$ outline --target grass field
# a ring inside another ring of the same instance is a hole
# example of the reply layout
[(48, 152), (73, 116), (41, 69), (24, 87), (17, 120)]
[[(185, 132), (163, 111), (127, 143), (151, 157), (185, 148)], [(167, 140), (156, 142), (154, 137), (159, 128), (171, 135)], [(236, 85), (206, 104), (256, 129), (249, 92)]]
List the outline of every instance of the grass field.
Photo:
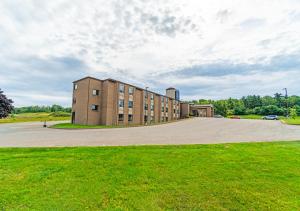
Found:
[(300, 142), (279, 142), (277, 143), (256, 143), (178, 146), (162, 146), (74, 148), (4, 148), (0, 149), (0, 210), (300, 210)]
[(291, 118), (287, 119), (286, 118), (282, 119), (283, 122), (287, 124), (294, 125), (300, 125), (300, 117), (298, 117), (294, 119)]
[(52, 114), (54, 113), (24, 113), (20, 114), (16, 114), (7, 118), (3, 119), (0, 119), (0, 124), (3, 123), (12, 123), (25, 122), (44, 121), (55, 121), (66, 120), (70, 120), (70, 117), (68, 116), (56, 116)]
[(181, 119), (183, 120), (171, 121), (165, 122), (153, 123), (145, 125), (134, 124), (124, 125), (86, 125), (67, 123), (59, 123), (51, 126), (51, 128), (60, 129), (98, 129), (115, 128), (133, 127), (151, 126), (166, 124), (168, 124), (174, 122), (183, 121), (187, 119)]
[(52, 126), (51, 127), (51, 128), (60, 129), (97, 129), (114, 128), (119, 128), (123, 126), (111, 126), (107, 125), (109, 126), (103, 125), (84, 125), (68, 123), (58, 123), (60, 124), (56, 124)]
[(241, 119), (262, 119), (263, 116), (261, 115), (240, 115)]

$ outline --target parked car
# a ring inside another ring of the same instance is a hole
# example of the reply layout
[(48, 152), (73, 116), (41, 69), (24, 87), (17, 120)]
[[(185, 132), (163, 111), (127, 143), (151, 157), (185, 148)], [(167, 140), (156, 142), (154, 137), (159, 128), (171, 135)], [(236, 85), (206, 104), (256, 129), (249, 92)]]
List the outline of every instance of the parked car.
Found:
[(214, 115), (214, 118), (225, 118), (221, 115)]
[(262, 119), (267, 120), (279, 120), (279, 117), (276, 115), (268, 115), (263, 117), (262, 118)]
[(241, 119), (241, 117), (239, 116), (231, 116), (230, 119)]

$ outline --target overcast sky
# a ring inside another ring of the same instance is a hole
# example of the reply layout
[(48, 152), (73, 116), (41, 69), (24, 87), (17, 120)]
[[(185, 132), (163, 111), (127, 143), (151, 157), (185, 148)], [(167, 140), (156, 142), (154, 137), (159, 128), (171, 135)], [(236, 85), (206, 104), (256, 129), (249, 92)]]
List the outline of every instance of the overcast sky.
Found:
[(204, 98), (219, 99), (253, 94), (272, 95), (276, 92), (283, 92), (281, 88), (288, 87), (290, 94), (300, 95), (300, 0), (125, 0), (11, 0), (0, 0), (0, 86), (7, 95), (14, 100), (16, 106), (61, 104), (67, 106), (71, 106), (72, 81), (88, 75), (100, 78), (113, 78), (144, 87), (148, 86), (152, 90), (162, 93), (168, 86), (174, 86), (181, 90), (181, 99), (186, 100)]

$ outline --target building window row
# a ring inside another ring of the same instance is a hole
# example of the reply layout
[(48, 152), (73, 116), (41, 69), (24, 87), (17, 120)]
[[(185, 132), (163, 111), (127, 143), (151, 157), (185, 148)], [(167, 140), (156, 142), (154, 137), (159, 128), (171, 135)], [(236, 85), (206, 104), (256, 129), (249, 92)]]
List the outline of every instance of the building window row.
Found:
[[(119, 86), (119, 93), (125, 93), (125, 85), (120, 83)], [(130, 87), (132, 86), (128, 87), (128, 91), (129, 95), (133, 95), (134, 93), (134, 87)]]
[[(119, 122), (123, 122), (124, 120), (124, 114), (119, 114), (118, 116), (118, 120)], [(133, 122), (133, 116), (134, 115), (130, 114), (128, 116), (128, 122)]]
[[(123, 122), (124, 120), (124, 114), (119, 114), (118, 116), (118, 120), (119, 122)], [(134, 115), (130, 114), (128, 116), (128, 122), (133, 122), (133, 116)]]

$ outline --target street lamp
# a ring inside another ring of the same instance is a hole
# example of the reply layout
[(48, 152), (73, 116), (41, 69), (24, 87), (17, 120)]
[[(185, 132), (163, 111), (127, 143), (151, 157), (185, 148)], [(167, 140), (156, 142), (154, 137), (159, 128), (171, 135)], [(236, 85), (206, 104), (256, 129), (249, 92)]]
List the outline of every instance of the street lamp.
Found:
[(286, 105), (286, 116), (288, 119), (288, 113), (289, 115), (288, 108), (288, 93), (287, 88), (283, 88), (284, 91), (285, 89), (285, 93)]

